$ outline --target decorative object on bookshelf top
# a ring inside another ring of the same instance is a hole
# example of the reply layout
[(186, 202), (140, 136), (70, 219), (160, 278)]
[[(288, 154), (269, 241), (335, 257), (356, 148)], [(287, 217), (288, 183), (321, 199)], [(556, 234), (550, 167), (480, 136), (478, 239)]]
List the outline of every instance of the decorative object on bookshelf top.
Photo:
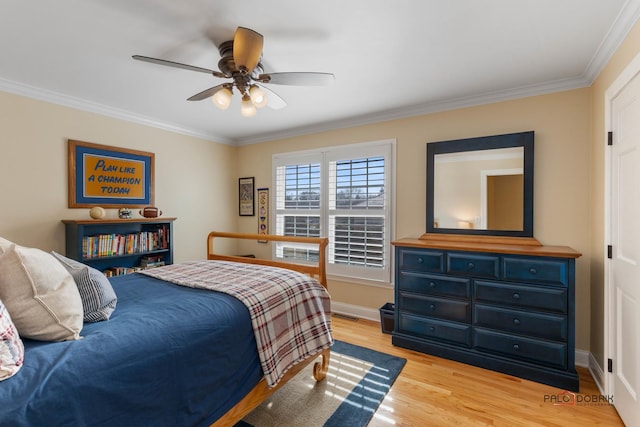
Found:
[(118, 215), (120, 219), (131, 219), (132, 217), (132, 211), (128, 208), (122, 207), (124, 208), (120, 208), (118, 212)]
[(148, 206), (140, 210), (139, 213), (142, 216), (146, 218), (156, 218), (160, 216), (163, 212), (156, 207), (152, 206)]
[(97, 206), (92, 208), (91, 208), (89, 212), (90, 217), (94, 219), (101, 219), (105, 217), (106, 213), (105, 209), (101, 207)]

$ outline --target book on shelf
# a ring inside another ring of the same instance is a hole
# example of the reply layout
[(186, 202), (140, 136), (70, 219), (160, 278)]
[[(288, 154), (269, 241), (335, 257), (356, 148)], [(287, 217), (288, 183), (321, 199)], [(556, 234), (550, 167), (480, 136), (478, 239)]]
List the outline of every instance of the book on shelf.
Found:
[(165, 263), (162, 256), (144, 256), (141, 260), (141, 268), (145, 269), (148, 268), (152, 268), (162, 266), (166, 265), (165, 264)]
[(133, 273), (142, 270), (142, 268), (140, 267), (111, 267), (103, 271), (103, 274), (108, 277), (112, 277)]
[(82, 254), (83, 258), (91, 258), (115, 256), (126, 255), (168, 249), (169, 234), (169, 230), (167, 226), (162, 226), (154, 230), (123, 234), (102, 234), (90, 236), (84, 236), (82, 239)]

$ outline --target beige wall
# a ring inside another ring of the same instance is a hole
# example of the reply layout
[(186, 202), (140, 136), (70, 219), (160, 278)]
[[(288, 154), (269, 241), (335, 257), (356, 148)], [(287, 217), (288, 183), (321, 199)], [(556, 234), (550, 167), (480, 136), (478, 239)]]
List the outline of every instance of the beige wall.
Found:
[(591, 184), (592, 198), (590, 203), (591, 229), (591, 280), (590, 284), (592, 301), (591, 306), (591, 351), (601, 368), (607, 367), (604, 361), (604, 324), (605, 320), (604, 311), (604, 266), (606, 242), (604, 232), (604, 214), (605, 210), (604, 195), (605, 176), (604, 175), (606, 146), (605, 139), (606, 132), (612, 129), (605, 129), (605, 93), (625, 68), (640, 52), (640, 23), (637, 23), (592, 85), (591, 138)]
[[(64, 253), (65, 245), (63, 219), (89, 218), (87, 209), (67, 209), (67, 139), (147, 151), (155, 153), (155, 203), (168, 216), (175, 216), (174, 255), (177, 261), (206, 257), (206, 234), (213, 228), (228, 230), (236, 227), (236, 211), (228, 206), (236, 207), (235, 148), (173, 133), (6, 93), (0, 92), (0, 236), (21, 244)], [(117, 217), (116, 209), (108, 209), (108, 217)]]
[[(276, 153), (295, 151), (324, 146), (339, 145), (394, 138), (397, 142), (397, 177), (396, 188), (397, 214), (395, 220), (396, 238), (416, 237), (425, 232), (426, 142), (535, 130), (534, 224), (535, 237), (544, 244), (570, 246), (584, 254), (577, 262), (577, 348), (589, 350), (590, 299), (589, 276), (590, 254), (589, 199), (590, 135), (590, 88), (581, 89), (392, 121), (238, 147), (238, 176), (255, 176), (257, 187), (271, 187), (271, 156)], [(377, 309), (385, 302), (393, 300), (393, 290), (341, 282), (330, 282), (330, 291), (335, 301)], [(255, 219), (243, 218), (239, 223), (239, 232), (255, 232)], [(260, 251), (257, 243), (254, 251)]]

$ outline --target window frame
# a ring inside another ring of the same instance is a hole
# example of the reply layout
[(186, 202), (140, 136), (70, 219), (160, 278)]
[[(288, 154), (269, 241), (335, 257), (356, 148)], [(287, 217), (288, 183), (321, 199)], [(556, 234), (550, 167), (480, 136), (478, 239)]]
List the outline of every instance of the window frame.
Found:
[[(282, 210), (278, 205), (278, 168), (282, 166), (320, 163), (321, 178), (320, 191), (320, 206), (318, 210), (302, 210), (295, 212), (301, 215), (314, 215), (318, 213), (320, 217), (320, 235), (327, 238), (330, 234), (329, 225), (330, 220), (329, 191), (329, 166), (331, 161), (350, 160), (377, 157), (384, 157), (385, 177), (384, 175), (385, 206), (382, 210), (385, 228), (383, 247), (384, 264), (382, 268), (364, 267), (327, 263), (327, 274), (330, 279), (354, 283), (370, 285), (388, 288), (393, 286), (393, 276), (394, 252), (391, 244), (395, 236), (395, 220), (396, 202), (395, 197), (396, 143), (395, 139), (383, 140), (343, 145), (322, 147), (317, 149), (272, 154), (272, 183), (275, 199), (269, 214), (277, 231), (278, 212)], [(275, 259), (281, 251), (275, 244), (272, 250), (272, 255)], [(365, 214), (352, 216), (379, 216), (374, 209)], [(353, 210), (334, 209), (333, 213), (348, 212)], [(331, 259), (328, 252), (327, 260)], [(305, 262), (297, 260), (293, 262)]]

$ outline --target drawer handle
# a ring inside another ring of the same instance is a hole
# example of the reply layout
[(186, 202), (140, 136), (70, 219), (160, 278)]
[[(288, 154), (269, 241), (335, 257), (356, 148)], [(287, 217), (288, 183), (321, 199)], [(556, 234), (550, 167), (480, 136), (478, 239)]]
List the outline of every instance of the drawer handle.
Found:
[(435, 310), (436, 307), (435, 304), (430, 304), (429, 307), (431, 310)]
[(423, 263), (423, 258), (419, 257), (417, 260), (418, 263), (421, 264)]
[(429, 285), (431, 288), (435, 288), (436, 286), (435, 282), (430, 282)]
[(518, 300), (520, 299), (520, 294), (518, 293), (514, 293), (513, 295), (513, 299)]
[(531, 268), (530, 267), (529, 272), (533, 275), (537, 274), (537, 270), (535, 268)]
[(520, 325), (521, 322), (520, 321), (518, 318), (516, 318), (513, 320), (513, 324), (516, 325)]
[(516, 352), (517, 352), (521, 349), (520, 348), (518, 344), (514, 344), (513, 346), (513, 350)]
[(468, 268), (471, 269), (473, 269), (475, 267), (474, 263), (470, 262), (468, 264)]

